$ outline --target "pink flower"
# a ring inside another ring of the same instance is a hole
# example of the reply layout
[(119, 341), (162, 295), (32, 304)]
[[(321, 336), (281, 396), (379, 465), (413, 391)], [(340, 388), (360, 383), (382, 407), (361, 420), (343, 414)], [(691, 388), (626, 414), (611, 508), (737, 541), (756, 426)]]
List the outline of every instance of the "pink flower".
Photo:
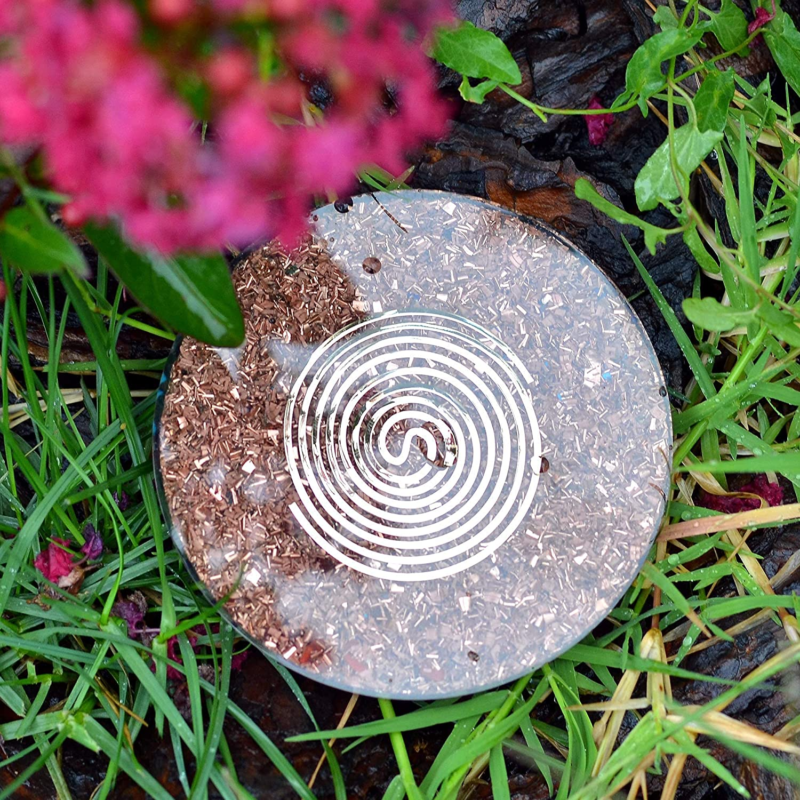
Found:
[(27, 142), (38, 138), (45, 123), (43, 115), (31, 99), (25, 77), (13, 68), (0, 62), (0, 139), (10, 144)]
[[(117, 219), (132, 242), (165, 252), (212, 250), (278, 234), (293, 237), (302, 230), (315, 196), (348, 191), (360, 166), (372, 161), (395, 173), (403, 170), (405, 152), (446, 129), (447, 108), (436, 95), (434, 74), (419, 42), (450, 13), (447, 0), (212, 0), (204, 5), (185, 0), (151, 0), (144, 5), (162, 26), (163, 45), (154, 53), (141, 46), (141, 24), (131, 4), (118, 0), (0, 0), (0, 31), (5, 35), (0, 53), (0, 141), (39, 146), (53, 187), (72, 198), (61, 213), (68, 224)], [(268, 23), (282, 67), (282, 76), (265, 81), (257, 74), (255, 54), (243, 46), (243, 26)], [(166, 78), (179, 85), (205, 78), (211, 139), (201, 143), (193, 115)], [(323, 123), (310, 119), (301, 75), (325, 81), (336, 98)], [(194, 41), (227, 43), (210, 58)], [(186, 29), (203, 33), (203, 37), (185, 37)], [(394, 100), (387, 109), (387, 85)]]
[(768, 12), (765, 8), (758, 6), (755, 11), (755, 18), (748, 26), (748, 35), (751, 35), (763, 27), (770, 22), (775, 19), (776, 13), (776, 7), (775, 0), (772, 0), (772, 12)]
[(253, 59), (242, 50), (234, 47), (227, 47), (217, 52), (211, 59), (207, 69), (207, 74), (209, 83), (214, 92), (223, 97), (237, 95), (246, 88), (253, 76)]
[[(738, 497), (713, 495), (702, 490), (697, 505), (724, 513), (736, 513), (756, 509), (762, 507), (759, 499), (751, 497)], [(742, 486), (738, 491), (744, 493), (754, 494), (766, 501), (769, 506), (775, 506), (783, 504), (783, 490), (779, 483), (772, 483), (768, 481), (766, 475), (757, 475), (754, 479)]]
[(165, 25), (175, 25), (180, 23), (191, 17), (195, 9), (193, 0), (150, 0), (149, 7), (153, 17), (156, 21)]
[(63, 548), (69, 547), (70, 541), (58, 538), (53, 538), (46, 550), (39, 553), (34, 560), (34, 565), (42, 574), (46, 580), (57, 584), (61, 578), (65, 577), (71, 573), (73, 568), (73, 555)]
[[(614, 121), (614, 117), (612, 113), (600, 114), (585, 115), (584, 117), (587, 127), (589, 140), (590, 144), (596, 147), (601, 146), (605, 141), (609, 131)], [(599, 98), (595, 95), (591, 100), (588, 106), (589, 110), (599, 110), (604, 108)]]

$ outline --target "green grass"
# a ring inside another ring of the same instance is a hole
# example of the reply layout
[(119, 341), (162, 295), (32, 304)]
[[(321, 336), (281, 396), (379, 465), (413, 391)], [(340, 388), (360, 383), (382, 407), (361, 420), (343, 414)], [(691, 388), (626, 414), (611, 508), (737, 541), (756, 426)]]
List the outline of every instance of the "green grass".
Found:
[[(397, 762), (387, 766), (385, 798), (457, 800), (479, 779), (490, 781), (496, 800), (508, 799), (507, 754), (539, 770), (558, 799), (594, 800), (642, 786), (651, 771), (666, 775), (665, 799), (673, 796), (688, 757), (699, 759), (720, 781), (743, 793), (737, 777), (712, 755), (709, 738), (754, 763), (800, 784), (800, 767), (775, 753), (800, 754), (790, 740), (800, 728), (799, 716), (777, 738), (724, 716), (726, 707), (754, 687), (775, 687), (777, 677), (800, 662), (796, 597), (777, 594), (748, 543), (750, 531), (767, 523), (757, 517), (746, 530), (713, 530), (713, 513), (693, 505), (697, 486), (721, 495), (730, 491), (732, 474), (760, 472), (800, 489), (800, 335), (797, 281), (800, 249), (800, 144), (787, 103), (771, 97), (769, 84), (755, 88), (737, 79), (738, 96), (723, 110), (717, 162), (708, 168), (725, 202), (734, 245), (724, 243), (710, 221), (692, 204), (691, 180), (673, 148), (668, 154), (678, 199), (664, 202), (677, 218), (675, 230), (642, 225), (649, 244), (683, 234), (702, 266), (695, 306), (685, 307), (693, 324), (684, 329), (629, 245), (629, 253), (687, 359), (692, 375), (686, 386), (670, 387), (674, 402), (674, 475), (665, 528), (689, 519), (711, 520), (710, 533), (656, 542), (643, 571), (601, 628), (554, 662), (506, 688), (453, 702), (436, 702), (398, 716), (389, 700), (380, 701), (382, 720), (335, 730), (319, 730), (311, 708), (291, 673), (276, 665), (315, 730), (294, 739), (318, 741), (338, 800), (350, 795), (335, 755), (377, 736), (388, 736)], [(160, 332), (120, 307), (102, 262), (92, 285), (63, 277), (67, 300), (57, 309), (56, 277), (35, 283), (23, 275), (3, 308), (1, 353), (2, 411), (0, 466), (0, 700), (16, 719), (0, 726), (0, 741), (19, 743), (22, 752), (0, 762), (0, 769), (17, 768), (23, 755), (33, 760), (0, 794), (3, 800), (37, 770), (47, 770), (60, 798), (69, 798), (60, 749), (70, 739), (104, 756), (108, 766), (94, 797), (113, 797), (116, 779), (124, 772), (153, 799), (169, 796), (136, 758), (140, 737), (160, 736), (173, 753), (183, 792), (193, 798), (206, 798), (212, 786), (224, 799), (251, 797), (238, 778), (225, 726), (241, 726), (300, 798), (316, 796), (282, 751), (230, 696), (232, 654), (240, 643), (193, 582), (167, 537), (156, 499), (150, 457), (158, 361), (121, 361), (114, 346), (125, 325)], [(690, 654), (756, 625), (771, 625), (788, 644), (747, 676), (734, 682), (692, 672), (683, 665)], [(74, 596), (44, 584), (32, 560), (56, 536), (81, 544), (87, 521), (104, 534), (105, 554)], [(662, 89), (645, 98), (674, 126), (678, 106), (697, 116), (686, 75), (709, 75), (702, 51), (687, 45), (686, 53), (669, 59)], [(148, 622), (162, 632), (148, 645), (128, 637), (125, 625), (111, 614), (114, 603), (138, 589), (148, 600)], [(426, 775), (414, 775), (403, 734), (446, 724), (450, 732)], [(167, 690), (167, 638), (177, 635), (190, 702), (192, 722), (187, 722)], [(67, 310), (77, 312), (94, 352), (93, 362), (61, 364)], [(718, 683), (715, 699), (701, 706), (683, 707), (672, 698), (671, 682), (688, 679)], [(48, 337), (47, 367), (35, 369), (28, 356), (25, 319), (37, 312)], [(637, 720), (633, 732), (620, 742), (618, 734), (626, 712)], [(699, 6), (690, 1), (676, 24), (692, 25)], [(204, 631), (197, 655), (186, 638), (189, 627)], [(132, 499), (123, 512), (113, 498), (122, 488)], [(773, 164), (761, 154), (765, 142), (781, 155)], [(680, 643), (674, 657), (666, 658), (664, 637)], [(213, 681), (199, 672), (200, 662), (215, 665)], [(723, 301), (721, 308), (698, 304), (703, 297)], [(678, 59), (688, 61), (689, 73), (676, 74)], [(12, 288), (15, 277), (4, 264), (4, 282)]]
[[(59, 365), (64, 316), (56, 313), (54, 284), (22, 278), (7, 304), (3, 320), (3, 449), (0, 458), (0, 524), (5, 534), (0, 549), (2, 619), (0, 625), (0, 699), (19, 719), (0, 726), (4, 741), (19, 741), (37, 758), (0, 796), (7, 797), (34, 770), (47, 769), (61, 797), (69, 797), (58, 750), (68, 738), (108, 757), (108, 770), (96, 796), (112, 796), (116, 776), (125, 772), (153, 798), (167, 795), (136, 759), (138, 737), (160, 735), (174, 751), (185, 795), (202, 798), (213, 785), (225, 798), (247, 797), (230, 758), (223, 726), (226, 717), (243, 727), (301, 798), (315, 796), (285, 756), (229, 696), (233, 634), (186, 574), (166, 535), (154, 493), (150, 461), (154, 395), (132, 398), (125, 366), (113, 352), (122, 327), (115, 293), (108, 316), (93, 311), (75, 284), (68, 284), (64, 310), (77, 309), (96, 354), (96, 373), (34, 368), (27, 355), (24, 323), (29, 305), (37, 307), (49, 336), (48, 364)], [(798, 663), (800, 645), (792, 645), (742, 682), (732, 684), (685, 670), (679, 663), (707, 634), (724, 638), (728, 619), (774, 609), (790, 631), (796, 599), (772, 594), (746, 544), (736, 548), (726, 532), (655, 545), (651, 562), (612, 614), (602, 636), (591, 637), (547, 667), (507, 688), (452, 703), (435, 703), (396, 717), (389, 701), (382, 702), (383, 720), (340, 730), (315, 730), (296, 739), (320, 741), (333, 772), (337, 798), (347, 798), (347, 789), (333, 751), (374, 736), (390, 736), (397, 763), (387, 797), (454, 799), (478, 776), (492, 780), (496, 798), (507, 798), (506, 752), (538, 767), (560, 797), (599, 798), (654, 764), (666, 771), (669, 754), (692, 753), (734, 787), (739, 782), (694, 742), (698, 729), (799, 782), (800, 770), (743, 740), (742, 732), (714, 714), (751, 687)], [(695, 403), (677, 414), (683, 434), (704, 425), (704, 453), (716, 459), (746, 429), (722, 425), (742, 410), (754, 425), (788, 416), (772, 389), (790, 389), (796, 370), (787, 348), (765, 335), (758, 353), (742, 338), (740, 352), (729, 372), (710, 377), (715, 395), (735, 398), (724, 421), (698, 392)], [(106, 549), (98, 568), (88, 572), (77, 597), (54, 588), (48, 596), (31, 561), (53, 536), (81, 540), (86, 520), (103, 532)], [(184, 632), (179, 646), (191, 701), (192, 723), (185, 721), (166, 688), (166, 637), (199, 624), (207, 626), (204, 653), (220, 667), (215, 685), (202, 678)], [(151, 623), (166, 633), (148, 647), (127, 637), (125, 625), (110, 615), (114, 601), (136, 588), (148, 594)], [(453, 729), (427, 776), (414, 776), (402, 734), (444, 724)], [(676, 678), (715, 680), (726, 688), (716, 700), (700, 708), (677, 709), (664, 685)], [(695, 621), (673, 662), (651, 641), (687, 618)], [(634, 734), (617, 747), (614, 719), (627, 707), (640, 719)], [(700, 473), (676, 474), (684, 500), (671, 506), (671, 521), (692, 517), (686, 488)], [(537, 710), (545, 700), (560, 707), (563, 722), (557, 728), (537, 722)], [(742, 596), (717, 597), (715, 583), (728, 576), (736, 581)], [(604, 725), (599, 712), (580, 706), (614, 699)], [(282, 673), (313, 721), (313, 714), (289, 672)], [(112, 494), (124, 488), (132, 504), (122, 513)], [(636, 674), (648, 675), (647, 693), (634, 694)], [(33, 496), (26, 505), (19, 500), (21, 483), (28, 484)], [(198, 765), (190, 774), (186, 771), (184, 749)], [(729, 377), (738, 373), (747, 384), (743, 393)], [(101, 268), (96, 287), (104, 292), (107, 277)], [(756, 460), (743, 445), (737, 460)], [(81, 436), (79, 422), (88, 424), (90, 441)], [(30, 426), (25, 439), (18, 434), (22, 419)], [(331, 737), (341, 741), (332, 749), (322, 745)], [(686, 458), (702, 458), (695, 451), (684, 447)], [(50, 693), (62, 699), (51, 709)]]

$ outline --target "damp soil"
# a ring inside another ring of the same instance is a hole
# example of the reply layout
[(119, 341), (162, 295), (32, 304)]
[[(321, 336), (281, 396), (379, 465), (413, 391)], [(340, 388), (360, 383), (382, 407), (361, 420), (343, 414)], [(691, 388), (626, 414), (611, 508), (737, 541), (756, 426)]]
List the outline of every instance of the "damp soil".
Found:
[[(497, 92), (481, 107), (459, 104), (453, 77), (442, 72), (442, 86), (457, 107), (452, 134), (422, 153), (411, 184), (423, 188), (440, 188), (487, 198), (534, 218), (545, 220), (578, 243), (629, 297), (648, 330), (671, 388), (682, 389), (689, 373), (669, 331), (648, 298), (620, 242), (625, 233), (675, 310), (690, 293), (696, 266), (678, 237), (650, 257), (635, 229), (617, 225), (574, 197), (572, 187), (579, 176), (588, 176), (605, 196), (634, 212), (633, 183), (636, 173), (663, 138), (663, 128), (652, 114), (644, 121), (636, 111), (617, 118), (602, 149), (591, 147), (581, 118), (554, 118), (545, 125)], [(639, 43), (653, 32), (645, 0), (460, 0), (457, 4), (460, 15), (496, 32), (507, 42), (523, 71), (523, 92), (550, 106), (584, 107), (595, 94), (607, 105), (623, 87), (625, 66)], [(231, 696), (287, 756), (304, 779), (312, 776), (321, 752), (317, 745), (285, 742), (288, 736), (312, 729), (307, 716), (281, 677), (265, 659), (251, 656), (231, 681)], [(737, 682), (787, 644), (780, 627), (770, 619), (684, 660), (683, 667)], [(337, 747), (349, 798), (380, 798), (396, 771), (389, 741), (379, 736), (344, 754)], [(241, 783), (258, 799), (287, 800), (297, 796), (239, 726), (228, 720), (225, 732)], [(748, 543), (762, 558), (767, 575), (781, 575), (775, 590), (787, 595), (800, 590), (800, 525), (755, 532)], [(786, 697), (791, 690), (774, 679), (761, 688), (743, 693), (727, 712), (774, 734), (797, 713)], [(753, 796), (780, 800), (797, 796), (790, 785), (711, 742), (711, 754), (731, 770)], [(89, 799), (105, 769), (106, 760), (69, 741), (63, 748), (62, 767), (73, 797)], [(176, 797), (183, 796), (170, 745), (152, 734), (152, 714), (136, 746), (137, 759)], [(322, 728), (336, 727), (350, 696), (300, 678), (299, 684)], [(735, 795), (690, 757), (677, 796), (685, 800), (715, 800)], [(412, 766), (419, 780), (426, 773), (449, 731), (445, 726), (405, 735)], [(550, 796), (541, 775), (508, 755), (511, 797), (541, 800)], [(127, 328), (118, 345), (126, 358), (161, 358), (168, 354), (162, 342)], [(88, 362), (94, 357), (75, 317), (67, 319), (65, 359)], [(759, 81), (773, 65), (764, 44), (756, 42), (751, 57), (733, 65), (748, 80)], [(675, 700), (687, 703), (707, 702), (720, 687), (701, 681), (674, 681)], [(18, 790), (15, 797), (42, 800), (57, 797), (44, 769)], [(28, 341), (33, 356), (46, 356), (46, 334), (32, 309)], [(361, 697), (350, 720), (356, 724), (380, 718), (376, 701)], [(124, 775), (119, 777), (112, 797), (144, 800), (143, 792)], [(706, 181), (699, 179), (697, 189), (711, 216), (725, 216)], [(319, 798), (334, 798), (331, 776), (323, 769), (313, 788)], [(480, 779), (470, 789), (471, 798), (491, 798), (491, 787)], [(561, 725), (555, 709), (545, 704), (539, 719)], [(800, 0), (783, 0), (783, 9), (800, 20)], [(661, 211), (646, 215), (655, 224), (669, 223)], [(652, 776), (651, 796), (658, 796), (662, 779)], [(6, 771), (0, 771), (0, 787), (14, 778)], [(396, 704), (398, 714), (414, 708), (412, 704)], [(7, 708), (0, 706), (0, 722), (9, 720)], [(186, 766), (191, 775), (194, 765), (186, 753)], [(13, 743), (4, 743), (7, 754), (14, 753)]]

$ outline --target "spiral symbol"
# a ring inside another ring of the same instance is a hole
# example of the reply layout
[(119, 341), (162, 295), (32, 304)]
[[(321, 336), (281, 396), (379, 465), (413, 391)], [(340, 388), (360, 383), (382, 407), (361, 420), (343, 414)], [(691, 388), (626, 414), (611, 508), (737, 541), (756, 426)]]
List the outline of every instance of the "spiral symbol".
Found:
[(460, 317), (437, 312), (393, 311), (354, 324), (334, 334), (314, 351), (291, 390), (286, 409), (284, 436), (288, 467), (298, 499), (290, 507), (297, 522), (316, 543), (341, 563), (374, 577), (397, 581), (418, 581), (451, 576), (487, 558), (523, 525), (532, 505), (541, 464), (541, 441), (530, 390), (532, 377), (518, 356), (506, 345), (477, 324)]

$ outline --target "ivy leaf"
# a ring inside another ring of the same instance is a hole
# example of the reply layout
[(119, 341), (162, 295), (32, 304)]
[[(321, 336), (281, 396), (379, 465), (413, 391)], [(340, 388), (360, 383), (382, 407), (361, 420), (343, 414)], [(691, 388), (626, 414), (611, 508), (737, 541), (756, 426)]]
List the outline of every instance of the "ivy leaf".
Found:
[(115, 228), (90, 225), (85, 230), (87, 236), (108, 265), (142, 305), (156, 317), (183, 333), (216, 346), (235, 347), (244, 339), (244, 325), (226, 261), (218, 254), (165, 257), (153, 252), (140, 252), (132, 249)]
[[(638, 206), (643, 211), (651, 210), (657, 207), (660, 202), (668, 202), (677, 198), (681, 194), (671, 167), (669, 138), (662, 143), (648, 160), (636, 178), (634, 187)], [(717, 131), (700, 131), (690, 123), (679, 128), (672, 134), (676, 160), (682, 172), (689, 177), (713, 148), (721, 141), (723, 134)]]
[(485, 80), (474, 86), (470, 82), (468, 77), (464, 76), (459, 88), (459, 92), (465, 101), (477, 104), (482, 104), (488, 94), (498, 86), (498, 82), (491, 80)]
[(520, 70), (506, 45), (494, 34), (465, 21), (457, 28), (443, 28), (438, 31), (432, 54), (436, 60), (464, 76), (485, 79), (517, 85), (522, 81)]
[(675, 15), (669, 7), (665, 5), (663, 6), (658, 6), (653, 16), (653, 22), (657, 24), (663, 30), (670, 29), (674, 29), (678, 27), (678, 20)]
[(706, 330), (724, 332), (740, 326), (746, 325), (754, 320), (757, 315), (756, 309), (736, 309), (724, 306), (717, 300), (710, 297), (700, 299), (689, 298), (683, 301), (683, 309), (688, 320), (694, 324)]
[(577, 197), (590, 203), (596, 208), (618, 222), (638, 227), (643, 231), (647, 249), (651, 254), (655, 254), (657, 244), (666, 242), (666, 237), (670, 234), (669, 230), (655, 226), (627, 212), (600, 195), (592, 184), (586, 178), (579, 178), (575, 185), (575, 193)]
[(771, 333), (793, 347), (800, 346), (800, 331), (791, 314), (781, 310), (768, 302), (762, 302), (751, 310), (724, 306), (713, 298), (708, 297), (701, 299), (690, 298), (683, 301), (683, 309), (690, 322), (706, 330), (723, 332), (742, 326), (749, 326), (758, 319), (768, 325)]
[(697, 229), (696, 223), (684, 230), (683, 240), (702, 269), (711, 274), (719, 274), (720, 270), (720, 266), (706, 247)]
[(714, 35), (725, 52), (733, 51), (747, 39), (748, 33), (748, 23), (743, 11), (731, 0), (722, 0), (720, 11), (712, 16), (706, 26)]
[(735, 92), (734, 71), (730, 69), (723, 72), (715, 70), (710, 71), (703, 81), (694, 98), (694, 103), (697, 114), (697, 127), (700, 132), (711, 131), (723, 132), (727, 121), (729, 108)]
[(790, 16), (781, 9), (777, 7), (775, 19), (763, 29), (763, 35), (775, 61), (787, 82), (798, 95), (800, 95), (800, 32)]
[(19, 207), (11, 210), (0, 220), (0, 255), (23, 272), (38, 273), (53, 273), (65, 268), (84, 278), (89, 270), (82, 252), (72, 240), (61, 230), (28, 207)]
[(662, 71), (662, 62), (685, 53), (701, 40), (703, 32), (698, 25), (692, 30), (681, 28), (671, 28), (656, 34), (643, 43), (632, 56), (626, 71), (626, 89), (613, 103), (612, 110), (616, 110), (636, 97), (642, 112), (646, 116), (648, 112), (646, 100), (658, 92), (665, 86), (666, 79)]

